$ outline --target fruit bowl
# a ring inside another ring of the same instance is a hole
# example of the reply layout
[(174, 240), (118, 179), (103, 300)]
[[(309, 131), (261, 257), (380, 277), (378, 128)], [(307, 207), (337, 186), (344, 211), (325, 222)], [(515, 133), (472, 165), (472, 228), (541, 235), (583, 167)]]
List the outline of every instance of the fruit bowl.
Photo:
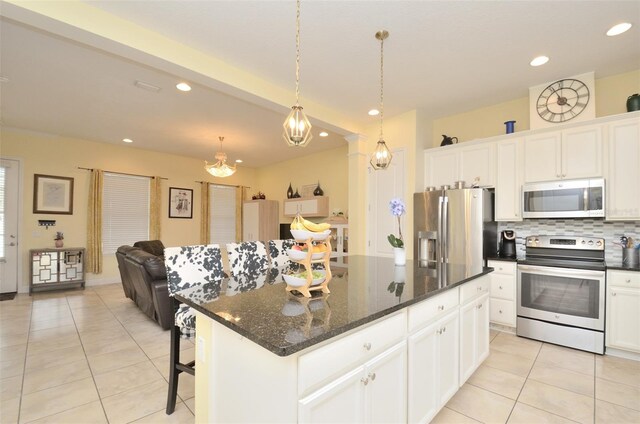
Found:
[(291, 233), (295, 240), (306, 240), (310, 239), (318, 241), (324, 240), (329, 236), (331, 232), (330, 230), (326, 230), (322, 232), (313, 232), (306, 230), (296, 230), (290, 229)]
[[(302, 272), (294, 274), (284, 274), (283, 277), (286, 283), (290, 286), (294, 287), (298, 287), (305, 286), (307, 282), (306, 275), (307, 270)], [(313, 279), (311, 284), (312, 286), (320, 284), (324, 281), (326, 277), (326, 273), (323, 271), (313, 271)]]
[[(307, 252), (305, 251), (296, 250), (292, 249), (288, 249), (287, 252), (288, 255), (291, 260), (302, 260), (306, 259), (307, 255)], [(319, 252), (315, 253), (312, 253), (311, 259), (314, 260), (321, 259), (325, 256), (323, 255), (327, 252)]]

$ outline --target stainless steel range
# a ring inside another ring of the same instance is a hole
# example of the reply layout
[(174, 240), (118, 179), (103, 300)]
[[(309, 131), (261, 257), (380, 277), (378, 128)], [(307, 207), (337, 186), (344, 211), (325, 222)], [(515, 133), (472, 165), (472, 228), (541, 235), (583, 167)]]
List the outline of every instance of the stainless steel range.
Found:
[(601, 354), (604, 353), (605, 280), (604, 239), (597, 238), (566, 236), (529, 236), (526, 240), (526, 259), (518, 262), (517, 311), (517, 335), (543, 341)]

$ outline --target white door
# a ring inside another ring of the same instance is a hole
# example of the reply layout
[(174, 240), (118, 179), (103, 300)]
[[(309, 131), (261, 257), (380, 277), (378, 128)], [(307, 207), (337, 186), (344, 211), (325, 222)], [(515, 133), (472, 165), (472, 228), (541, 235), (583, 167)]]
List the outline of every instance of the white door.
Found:
[(522, 147), (523, 139), (518, 139), (501, 142), (497, 144), (497, 156), (495, 202), (495, 217), (496, 221), (523, 221), (520, 213), (521, 207), (522, 164), (523, 164)]
[(459, 377), (459, 349), (460, 345), (459, 328), (459, 312), (457, 310), (439, 320), (438, 351), (438, 402), (438, 408), (444, 405), (458, 391)]
[(365, 371), (368, 382), (366, 387), (365, 416), (365, 423), (406, 423), (406, 392), (407, 388), (406, 381), (406, 343), (403, 341), (365, 365)]
[(475, 336), (476, 322), (476, 314), (477, 302), (473, 301), (468, 304), (460, 308), (460, 360), (459, 365), (460, 369), (459, 374), (460, 382), (459, 386), (462, 386), (473, 373), (475, 368), (476, 348)]
[(610, 347), (623, 349), (640, 353), (640, 290), (614, 287), (610, 287), (607, 299), (607, 329), (606, 336), (607, 340), (606, 345)]
[(0, 162), (0, 293), (6, 293), (17, 292), (18, 250), (18, 221), (20, 164), (17, 160), (1, 159)]
[(243, 214), (243, 241), (256, 241), (259, 234), (259, 204), (255, 202), (248, 202), (244, 203)]
[(608, 200), (606, 204), (606, 220), (640, 220), (640, 184), (632, 183), (640, 180), (640, 119), (632, 119), (609, 125), (608, 148), (608, 176), (606, 190)]
[[(438, 355), (438, 332), (440, 328), (440, 320), (409, 337), (408, 354), (409, 369), (408, 378), (408, 399), (409, 423), (423, 423), (431, 421), (438, 411), (440, 392), (438, 385), (438, 375), (440, 367)], [(456, 392), (458, 388), (456, 378), (455, 387)], [(456, 377), (458, 364), (456, 360)]]
[(490, 313), (489, 306), (489, 295), (485, 294), (478, 302), (476, 313), (476, 348), (475, 369), (489, 356), (489, 344), (490, 340), (489, 329), (489, 317)]
[[(374, 171), (369, 165), (369, 208), (367, 228), (368, 238), (368, 254), (375, 256), (391, 256), (393, 252), (392, 248), (386, 237), (390, 234), (398, 235), (398, 225), (397, 220), (391, 213), (389, 209), (389, 201), (393, 198), (401, 198), (409, 208), (409, 202), (405, 195), (405, 173), (404, 150), (393, 151), (392, 162), (386, 170)], [(411, 243), (413, 235), (403, 233), (403, 237), (406, 244)], [(403, 216), (401, 220), (404, 229), (406, 230), (406, 220)]]

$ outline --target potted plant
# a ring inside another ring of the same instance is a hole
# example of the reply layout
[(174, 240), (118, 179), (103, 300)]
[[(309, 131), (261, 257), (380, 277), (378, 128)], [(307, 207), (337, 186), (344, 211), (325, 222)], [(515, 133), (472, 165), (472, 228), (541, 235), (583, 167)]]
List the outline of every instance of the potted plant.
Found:
[(64, 237), (63, 232), (56, 232), (56, 234), (54, 238), (56, 248), (61, 248), (63, 247), (63, 243)]
[(405, 265), (406, 261), (406, 251), (405, 253), (403, 238), (401, 230), (401, 223), (400, 218), (406, 211), (406, 207), (404, 203), (401, 199), (395, 198), (390, 200), (389, 207), (392, 215), (396, 217), (398, 221), (399, 234), (398, 238), (393, 234), (388, 235), (388, 240), (394, 250), (395, 264), (398, 265)]

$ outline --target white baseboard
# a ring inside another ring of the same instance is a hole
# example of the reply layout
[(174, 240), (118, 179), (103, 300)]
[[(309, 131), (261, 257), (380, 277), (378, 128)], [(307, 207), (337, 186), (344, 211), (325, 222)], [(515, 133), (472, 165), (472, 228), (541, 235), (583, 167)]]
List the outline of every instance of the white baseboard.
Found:
[(498, 331), (512, 334), (516, 334), (516, 328), (499, 324), (494, 323), (490, 323), (490, 329), (492, 329)]
[(640, 361), (640, 353), (633, 352), (612, 348), (607, 347), (604, 354), (608, 355), (637, 361)]
[(103, 278), (87, 280), (85, 284), (87, 287), (104, 285), (108, 284), (121, 283), (120, 279), (119, 278), (107, 277), (108, 278)]

